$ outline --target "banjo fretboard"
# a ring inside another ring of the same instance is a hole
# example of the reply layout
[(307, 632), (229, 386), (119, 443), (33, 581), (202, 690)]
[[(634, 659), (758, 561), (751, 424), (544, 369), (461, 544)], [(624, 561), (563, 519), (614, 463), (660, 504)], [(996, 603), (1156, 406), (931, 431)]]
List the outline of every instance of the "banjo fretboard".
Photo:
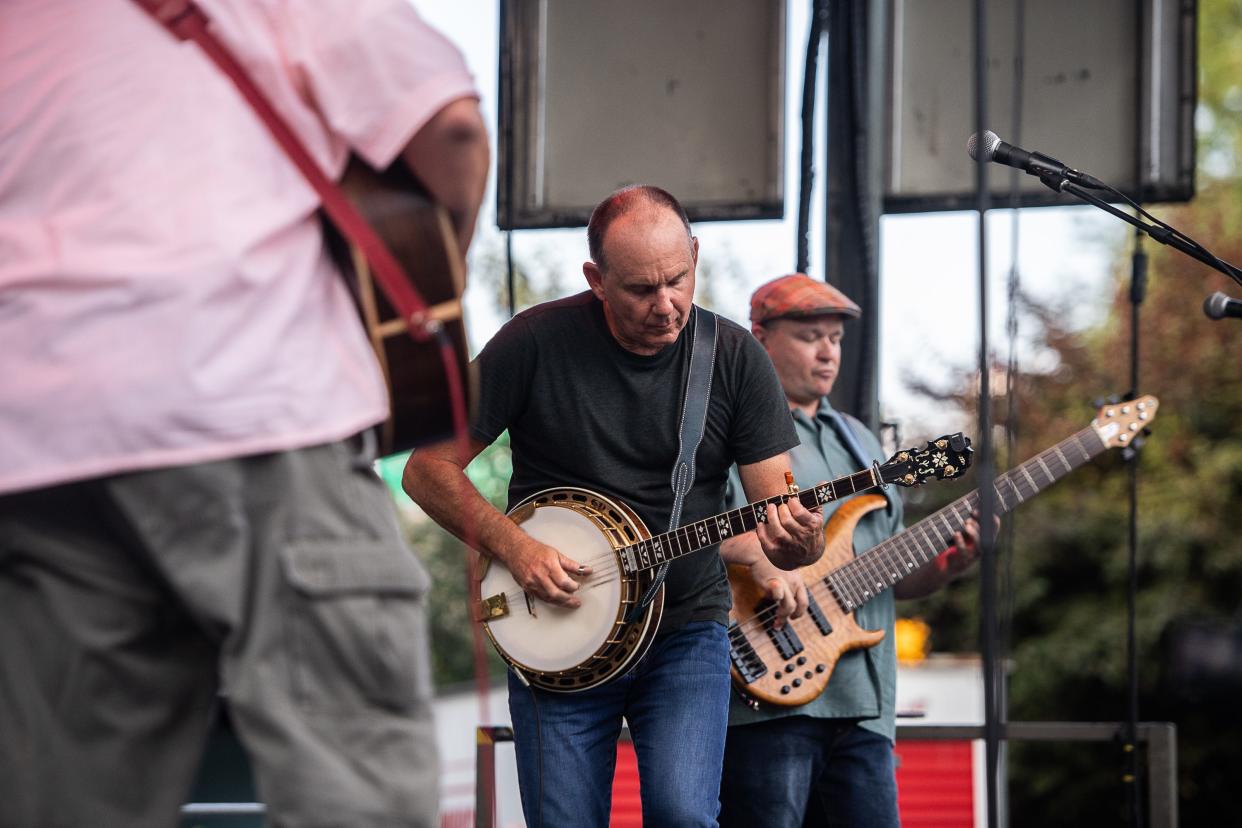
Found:
[(748, 504), (743, 507), (685, 525), (620, 549), (623, 570), (628, 574), (651, 568), (756, 528), (758, 524), (767, 522), (767, 504), (780, 505), (795, 497), (809, 509), (883, 484), (874, 467), (799, 492), (795, 495), (785, 494)]

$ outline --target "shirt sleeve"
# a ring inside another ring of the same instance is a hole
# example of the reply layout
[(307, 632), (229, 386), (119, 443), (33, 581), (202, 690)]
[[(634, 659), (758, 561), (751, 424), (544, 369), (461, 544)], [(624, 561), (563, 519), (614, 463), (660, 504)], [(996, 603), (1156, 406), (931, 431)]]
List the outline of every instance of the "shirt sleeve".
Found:
[(737, 356), (737, 400), (731, 438), (736, 463), (744, 465), (762, 461), (797, 446), (799, 442), (785, 396), (774, 368), (767, 354), (756, 340), (748, 334), (740, 339)]
[(474, 361), (479, 377), (479, 397), (471, 429), (471, 437), (489, 445), (521, 417), (527, 406), (529, 390), (533, 380), (533, 371), (536, 357), (534, 339), (524, 318), (518, 315), (507, 322), (484, 347)]
[(285, 3), (286, 51), (296, 70), (303, 76), (317, 110), (329, 127), (378, 170), (388, 166), (419, 129), (446, 105), (460, 98), (479, 96), (461, 52), (441, 34), (424, 22), (407, 0), (316, 0)]

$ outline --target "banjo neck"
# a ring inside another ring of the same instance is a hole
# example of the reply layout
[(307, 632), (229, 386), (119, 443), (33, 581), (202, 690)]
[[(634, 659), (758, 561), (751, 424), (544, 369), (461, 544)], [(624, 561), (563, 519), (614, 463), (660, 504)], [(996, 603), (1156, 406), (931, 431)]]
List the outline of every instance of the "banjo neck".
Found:
[(817, 508), (828, 502), (879, 486), (884, 483), (877, 466), (795, 493), (787, 493), (751, 503), (739, 508), (691, 523), (624, 547), (619, 550), (623, 570), (628, 574), (633, 574), (659, 565), (755, 529), (758, 524), (767, 522), (767, 504), (781, 505), (796, 497), (807, 510)]

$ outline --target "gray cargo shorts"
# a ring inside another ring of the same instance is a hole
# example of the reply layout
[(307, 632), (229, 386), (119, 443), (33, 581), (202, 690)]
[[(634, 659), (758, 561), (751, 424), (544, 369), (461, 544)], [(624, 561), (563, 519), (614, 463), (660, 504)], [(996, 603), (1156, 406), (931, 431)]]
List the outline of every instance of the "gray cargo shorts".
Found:
[(433, 826), (437, 818), (437, 768), (424, 597), (429, 584), (425, 570), (401, 539), (389, 493), (351, 441), (292, 451), (109, 477), (0, 497), (0, 823), (16, 827), (94, 826), (174, 826), (199, 762), (218, 693), (223, 695), (269, 811), (269, 824), (288, 826)]

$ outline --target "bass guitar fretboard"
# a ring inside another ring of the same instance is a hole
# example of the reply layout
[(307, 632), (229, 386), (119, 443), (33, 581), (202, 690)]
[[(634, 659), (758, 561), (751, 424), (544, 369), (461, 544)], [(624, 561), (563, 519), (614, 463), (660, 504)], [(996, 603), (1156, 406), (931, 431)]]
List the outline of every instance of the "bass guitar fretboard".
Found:
[[(824, 582), (843, 610), (850, 613), (941, 554), (955, 533), (961, 530), (978, 506), (978, 492), (974, 491), (881, 543), (826, 576)], [(1101, 453), (1107, 447), (1093, 428), (1086, 428), (996, 478), (994, 488), (999, 513), (1006, 513)]]

